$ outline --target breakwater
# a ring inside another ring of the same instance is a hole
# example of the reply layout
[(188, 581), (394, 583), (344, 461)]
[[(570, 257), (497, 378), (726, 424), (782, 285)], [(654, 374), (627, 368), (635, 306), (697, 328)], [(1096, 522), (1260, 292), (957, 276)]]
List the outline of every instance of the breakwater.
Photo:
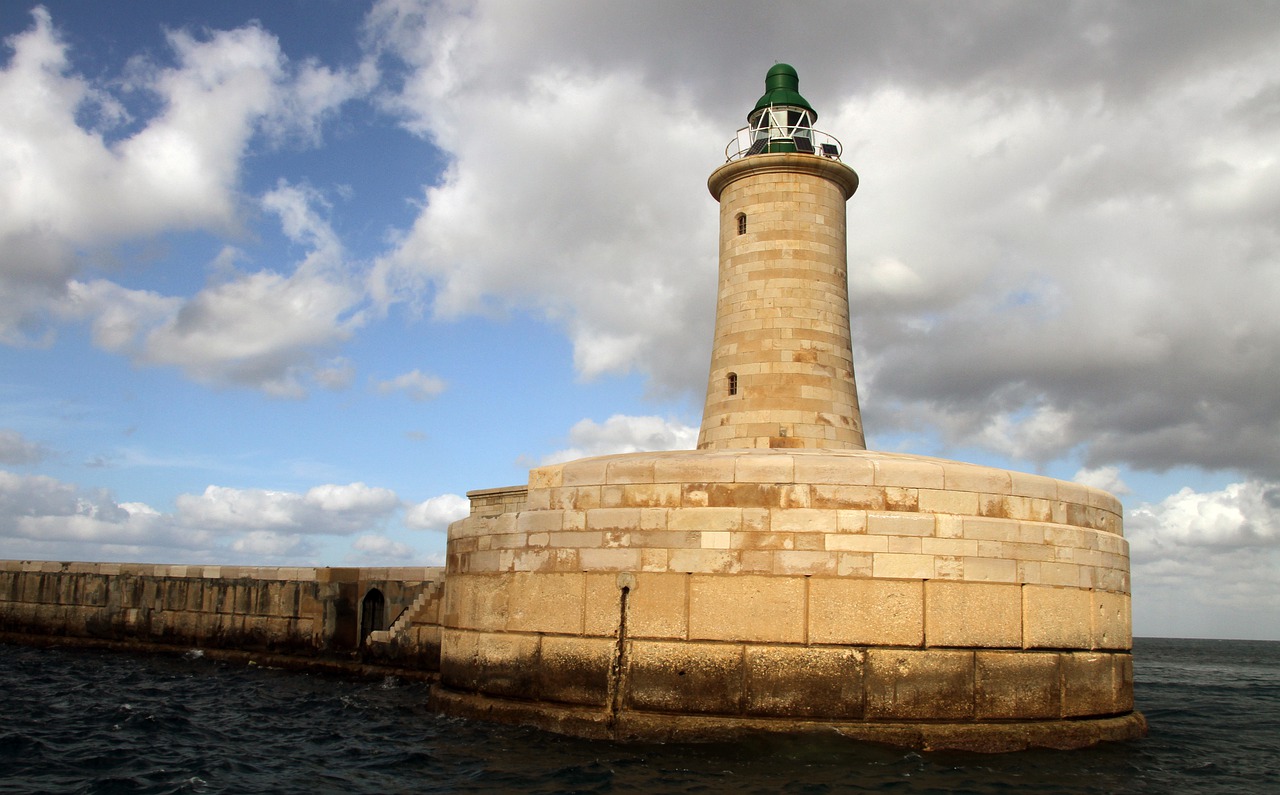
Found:
[(254, 567), (31, 561), (0, 561), (0, 633), (37, 639), (209, 648), (310, 658), (393, 664), (399, 668), (437, 671), (440, 653), (439, 617), (444, 569), (427, 567), (366, 568)]

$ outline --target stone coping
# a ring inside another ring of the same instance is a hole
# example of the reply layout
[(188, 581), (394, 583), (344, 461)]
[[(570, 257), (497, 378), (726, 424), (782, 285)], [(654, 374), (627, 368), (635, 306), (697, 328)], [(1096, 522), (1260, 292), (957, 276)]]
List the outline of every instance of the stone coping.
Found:
[(676, 482), (750, 483), (884, 486), (951, 491), (967, 491), (1009, 496), (1056, 500), (1095, 508), (1120, 515), (1123, 507), (1117, 498), (1104, 490), (1045, 476), (920, 455), (864, 450), (817, 450), (752, 448), (632, 453), (585, 458), (530, 470), (529, 490), (580, 485), (613, 485)]
[(594, 739), (659, 742), (711, 742), (734, 741), (757, 734), (824, 735), (930, 751), (951, 750), (997, 753), (1039, 748), (1066, 750), (1090, 747), (1102, 742), (1135, 740), (1147, 735), (1147, 720), (1137, 710), (1120, 715), (1074, 720), (975, 722), (926, 721), (910, 722), (817, 721), (801, 719), (687, 715), (626, 711), (611, 715), (601, 709), (504, 698), (457, 691), (437, 684), (430, 691), (430, 706), (446, 714), (519, 725), (526, 725), (567, 735)]
[(720, 201), (722, 192), (730, 183), (747, 175), (775, 173), (792, 177), (798, 174), (807, 174), (831, 181), (840, 187), (846, 200), (854, 194), (859, 184), (858, 175), (851, 167), (840, 161), (816, 155), (793, 153), (774, 153), (756, 155), (729, 162), (716, 169), (708, 178), (708, 189), (715, 200)]
[(93, 575), (207, 579), (246, 579), (257, 580), (338, 582), (368, 580), (391, 580), (412, 581), (441, 580), (444, 576), (444, 567), (392, 567), (358, 568), (302, 567), (263, 567), (196, 564), (166, 564), (0, 560), (0, 571), (60, 574), (89, 574)]

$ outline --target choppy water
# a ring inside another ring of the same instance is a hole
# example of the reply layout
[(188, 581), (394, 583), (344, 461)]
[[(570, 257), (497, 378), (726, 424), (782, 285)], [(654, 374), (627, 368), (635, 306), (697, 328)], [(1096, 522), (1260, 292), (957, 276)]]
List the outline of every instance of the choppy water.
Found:
[(1135, 652), (1136, 697), (1152, 726), (1148, 739), (1072, 752), (1035, 751), (991, 756), (955, 753), (922, 754), (831, 739), (756, 739), (740, 744), (638, 746), (576, 740), (529, 730), (443, 718), (425, 710), (425, 684), (361, 681), (233, 665), (198, 657), (151, 657), (104, 651), (33, 649), (0, 644), (0, 792), (101, 793), (434, 793), (438, 792), (601, 793), (825, 793), (874, 791), (905, 793), (1280, 793), (1280, 643), (1138, 639)]

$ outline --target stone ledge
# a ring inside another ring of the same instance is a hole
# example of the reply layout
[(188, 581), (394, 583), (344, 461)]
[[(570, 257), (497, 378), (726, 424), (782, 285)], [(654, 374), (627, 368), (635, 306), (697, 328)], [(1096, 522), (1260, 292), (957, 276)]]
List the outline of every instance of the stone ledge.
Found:
[(463, 693), (435, 684), (428, 699), (432, 709), (451, 715), (528, 726), (576, 737), (622, 741), (661, 742), (708, 742), (731, 741), (757, 734), (822, 735), (842, 737), (852, 741), (870, 742), (929, 751), (954, 750), (988, 753), (1012, 752), (1034, 748), (1065, 750), (1089, 747), (1104, 742), (1136, 740), (1147, 735), (1147, 722), (1140, 712), (1082, 720), (923, 722), (829, 721), (751, 717), (697, 716), (627, 710), (612, 714), (603, 709), (507, 699)]

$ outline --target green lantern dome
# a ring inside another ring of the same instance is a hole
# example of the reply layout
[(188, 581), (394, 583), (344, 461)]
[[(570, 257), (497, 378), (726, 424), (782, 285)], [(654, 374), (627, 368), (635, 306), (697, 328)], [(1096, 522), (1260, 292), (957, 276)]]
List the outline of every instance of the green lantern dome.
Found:
[(771, 105), (781, 105), (797, 107), (807, 110), (812, 114), (811, 119), (816, 120), (817, 113), (798, 91), (799, 80), (797, 71), (789, 64), (777, 63), (766, 73), (765, 92), (757, 102), (748, 119), (754, 116), (756, 112)]

